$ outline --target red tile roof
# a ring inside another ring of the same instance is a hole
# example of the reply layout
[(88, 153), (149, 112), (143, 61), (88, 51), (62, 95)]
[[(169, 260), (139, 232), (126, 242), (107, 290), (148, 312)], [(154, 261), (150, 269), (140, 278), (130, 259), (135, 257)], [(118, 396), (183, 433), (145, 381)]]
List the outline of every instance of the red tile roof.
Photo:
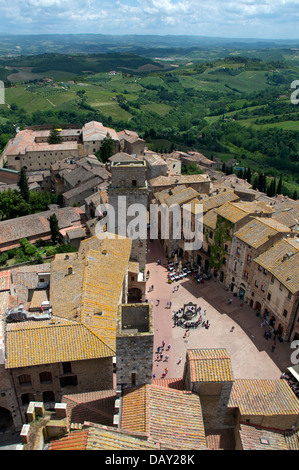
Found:
[(98, 424), (113, 426), (113, 418), (115, 410), (115, 404), (116, 392), (113, 390), (103, 390), (103, 391), (66, 395), (62, 397), (62, 402), (67, 404), (68, 417), (72, 423), (84, 423), (85, 421), (89, 421)]
[(11, 272), (8, 270), (0, 272), (0, 291), (5, 291), (10, 290), (11, 278)]
[(228, 407), (239, 408), (241, 415), (260, 415), (264, 416), (287, 415), (299, 415), (299, 401), (298, 399), (286, 381), (282, 379), (236, 379), (233, 385), (228, 405)]
[(150, 385), (145, 385), (131, 389), (125, 390), (122, 399), (121, 428), (125, 430), (144, 433), (148, 438), (162, 443), (170, 448), (177, 449), (201, 449), (206, 448), (206, 442), (200, 400), (198, 396), (186, 391), (175, 390), (164, 386)]
[(49, 450), (64, 450), (62, 451), (71, 450), (86, 450), (87, 446), (88, 430), (82, 431), (76, 431), (71, 433), (66, 437), (56, 440), (51, 441), (49, 446)]

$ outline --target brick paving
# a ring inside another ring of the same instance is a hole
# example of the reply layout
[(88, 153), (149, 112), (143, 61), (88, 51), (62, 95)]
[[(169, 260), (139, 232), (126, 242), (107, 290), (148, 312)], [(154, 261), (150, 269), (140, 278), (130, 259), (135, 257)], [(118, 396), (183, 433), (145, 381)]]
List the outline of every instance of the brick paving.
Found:
[[(275, 352), (270, 351), (274, 340), (266, 340), (263, 335), (265, 330), (260, 325), (262, 320), (257, 317), (254, 310), (246, 304), (241, 308), (239, 299), (235, 296), (230, 306), (227, 302), (232, 295), (224, 289), (223, 284), (213, 278), (200, 285), (189, 277), (169, 285), (167, 279), (167, 260), (164, 254), (162, 244), (157, 240), (148, 244), (147, 263), (146, 270), (150, 270), (150, 277), (147, 283), (147, 300), (153, 304), (154, 328), (154, 346), (153, 373), (157, 379), (161, 378), (164, 371), (168, 367), (167, 378), (173, 378), (182, 377), (187, 349), (206, 348), (226, 348), (231, 357), (234, 378), (256, 378), (275, 379), (280, 377), (282, 371), (291, 366), (290, 357), (293, 351), (288, 342), (281, 343), (277, 341)], [(208, 329), (203, 328), (191, 329), (189, 337), (183, 338), (185, 329), (173, 326), (172, 314), (187, 302), (194, 302), (207, 312), (206, 317), (212, 326)], [(162, 345), (162, 341), (166, 341), (162, 360), (157, 360), (157, 348)], [(180, 286), (178, 292), (173, 292), (173, 286)], [(167, 302), (172, 302), (172, 309), (167, 308)], [(155, 286), (152, 292), (148, 292), (151, 285)], [(172, 345), (170, 350), (166, 351), (168, 344)], [(170, 355), (168, 361), (164, 358), (166, 354)], [(158, 259), (162, 260), (160, 265), (156, 264)], [(183, 360), (178, 364), (179, 357)], [(230, 331), (233, 325), (235, 330)]]

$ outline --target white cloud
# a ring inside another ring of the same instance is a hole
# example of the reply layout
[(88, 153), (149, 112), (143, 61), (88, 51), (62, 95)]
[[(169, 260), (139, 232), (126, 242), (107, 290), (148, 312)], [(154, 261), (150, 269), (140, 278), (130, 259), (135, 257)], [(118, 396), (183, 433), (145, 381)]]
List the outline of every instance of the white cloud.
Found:
[(241, 0), (237, 1), (223, 0), (86, 0), (14, 0), (9, 4), (5, 0), (0, 0), (0, 14), (2, 27), (0, 31), (19, 34), (26, 33), (84, 33), (125, 34), (193, 34), (195, 30), (206, 36), (288, 38), (290, 34), (299, 36), (297, 29), (299, 14), (299, 0)]

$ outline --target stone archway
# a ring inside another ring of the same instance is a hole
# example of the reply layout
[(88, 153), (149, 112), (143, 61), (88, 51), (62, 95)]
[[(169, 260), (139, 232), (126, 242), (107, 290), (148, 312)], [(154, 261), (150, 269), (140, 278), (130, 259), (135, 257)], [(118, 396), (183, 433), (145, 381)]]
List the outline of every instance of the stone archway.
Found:
[(7, 409), (3, 407), (0, 407), (0, 432), (5, 430), (14, 430), (14, 425), (12, 416), (11, 412)]

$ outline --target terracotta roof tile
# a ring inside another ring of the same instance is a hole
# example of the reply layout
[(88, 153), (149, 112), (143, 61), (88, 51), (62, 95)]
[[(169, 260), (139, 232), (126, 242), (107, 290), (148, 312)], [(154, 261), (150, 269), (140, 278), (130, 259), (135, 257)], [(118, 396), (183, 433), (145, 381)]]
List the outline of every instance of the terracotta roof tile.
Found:
[(73, 450), (87, 450), (88, 429), (81, 431), (73, 431), (67, 436), (60, 439), (52, 440), (49, 446), (49, 450), (53, 450), (57, 451), (60, 450), (64, 451)]
[(289, 450), (288, 444), (285, 435), (283, 431), (274, 430), (252, 425), (245, 424), (241, 423), (239, 433), (242, 445), (243, 450)]
[(54, 212), (57, 216), (59, 229), (72, 226), (73, 224), (80, 223), (81, 217), (84, 213), (78, 208), (66, 207), (55, 210), (51, 210), (7, 220), (0, 222), (0, 243), (13, 243), (23, 238), (27, 238), (50, 233), (50, 227), (48, 219)]
[(190, 364), (191, 378), (191, 382), (219, 382), (234, 381), (230, 357), (225, 349), (196, 349), (196, 350), (187, 350), (187, 357)]
[[(111, 348), (115, 351), (116, 343), (116, 323), (118, 303), (131, 251), (131, 240), (127, 238), (106, 239), (101, 240), (95, 236), (81, 241), (79, 253), (70, 253), (67, 260), (64, 255), (57, 255), (51, 265), (50, 299), (53, 310), (53, 314), (59, 316), (82, 323), (87, 326)], [(72, 268), (72, 274), (67, 275), (69, 266)]]
[(299, 242), (297, 241), (287, 239), (283, 239), (256, 258), (254, 260), (256, 263), (266, 269), (281, 283), (292, 293), (299, 291)]
[(155, 441), (159, 441), (171, 448), (188, 449), (201, 449), (206, 448), (206, 442), (201, 407), (199, 397), (189, 392), (153, 385), (145, 385), (134, 389), (126, 390), (123, 395), (122, 404), (122, 418), (121, 425), (122, 429), (128, 430), (132, 429), (145, 434)]
[(265, 218), (253, 217), (251, 221), (235, 233), (235, 237), (246, 243), (254, 248), (257, 248), (261, 246), (278, 233), (283, 233), (287, 234), (291, 232), (289, 228), (281, 224), (274, 219), (269, 218)]
[(63, 395), (61, 402), (67, 404), (67, 410), (69, 419), (71, 423), (83, 423), (86, 421), (104, 425), (113, 426), (113, 418), (115, 410), (115, 404), (116, 394), (115, 390), (105, 390), (101, 391)]
[(51, 322), (36, 322), (32, 321), (24, 329), (23, 324), (18, 324), (13, 329), (6, 329), (6, 353), (7, 355), (5, 365), (7, 369), (19, 367), (26, 367), (44, 364), (83, 360), (107, 357), (111, 357), (115, 354), (106, 344), (86, 327), (83, 325), (70, 322), (63, 322), (60, 324), (51, 324)]
[(228, 202), (235, 201), (239, 199), (239, 197), (232, 191), (226, 191), (214, 196), (212, 196), (203, 200), (203, 211), (206, 212), (212, 209), (214, 209)]
[(241, 415), (260, 415), (264, 416), (287, 415), (299, 415), (299, 401), (298, 399), (286, 381), (282, 379), (273, 380), (267, 379), (236, 379), (233, 385), (228, 405), (228, 407), (238, 407), (240, 411)]

